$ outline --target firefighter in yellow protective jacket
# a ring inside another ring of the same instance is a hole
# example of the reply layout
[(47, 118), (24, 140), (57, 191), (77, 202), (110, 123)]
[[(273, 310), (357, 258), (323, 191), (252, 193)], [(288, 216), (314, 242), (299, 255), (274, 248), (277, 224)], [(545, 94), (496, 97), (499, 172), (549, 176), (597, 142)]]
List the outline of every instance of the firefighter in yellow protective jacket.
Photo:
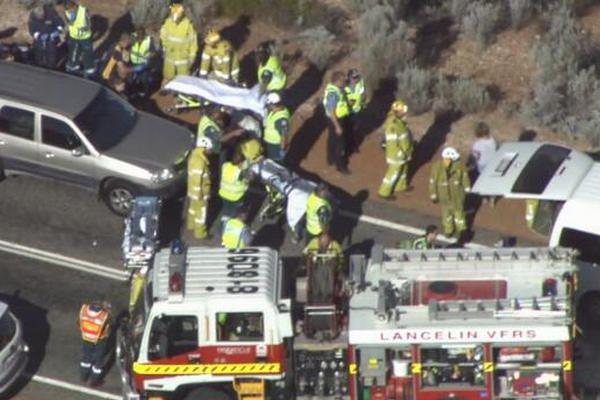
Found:
[(203, 239), (207, 238), (207, 233), (206, 220), (211, 188), (210, 166), (208, 156), (212, 148), (212, 143), (210, 139), (206, 137), (199, 137), (197, 140), (197, 145), (190, 155), (188, 162), (188, 174), (187, 195), (188, 199), (187, 224), (187, 229), (192, 230), (195, 238), (199, 239)]
[(200, 77), (216, 79), (223, 82), (232, 82), (237, 83), (239, 80), (239, 59), (237, 54), (230, 42), (222, 38), (220, 33), (212, 29), (207, 32), (205, 39), (205, 45), (202, 53), (199, 74)]
[(173, 0), (170, 10), (170, 15), (164, 23), (160, 31), (160, 37), (164, 55), (163, 78), (166, 83), (178, 75), (190, 75), (191, 66), (195, 60), (198, 51), (197, 34), (191, 21), (185, 15), (184, 9), (181, 0)]
[(395, 194), (406, 190), (408, 186), (408, 164), (412, 157), (413, 149), (413, 141), (404, 119), (408, 109), (405, 103), (400, 100), (396, 100), (392, 105), (384, 126), (386, 163), (389, 165), (387, 171), (378, 192), (379, 196), (386, 199), (393, 199)]
[(441, 153), (442, 159), (436, 162), (432, 166), (429, 187), (431, 199), (434, 203), (440, 202), (442, 210), (442, 225), (445, 236), (449, 237), (455, 234), (460, 237), (461, 233), (467, 230), (465, 210), (465, 204), (466, 194), (470, 192), (471, 188), (470, 180), (465, 166), (460, 159), (460, 155), (456, 149), (452, 147), (445, 147)]
[(91, 386), (95, 386), (100, 385), (107, 352), (107, 340), (111, 332), (111, 305), (107, 302), (100, 302), (96, 301), (89, 304), (83, 304), (80, 310), (78, 324), (80, 328), (82, 340), (82, 357), (80, 363), (80, 378), (83, 383), (89, 381)]

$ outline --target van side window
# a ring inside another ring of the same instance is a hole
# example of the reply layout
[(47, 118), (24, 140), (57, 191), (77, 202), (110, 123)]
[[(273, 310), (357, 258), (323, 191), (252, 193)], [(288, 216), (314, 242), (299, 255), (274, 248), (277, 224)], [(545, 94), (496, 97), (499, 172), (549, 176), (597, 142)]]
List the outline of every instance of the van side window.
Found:
[(151, 360), (170, 358), (190, 352), (198, 348), (198, 322), (196, 316), (173, 316), (159, 315), (153, 319), (149, 340), (148, 357)]
[(67, 150), (72, 150), (81, 146), (82, 142), (77, 135), (69, 125), (62, 121), (57, 119), (45, 116), (42, 116), (42, 143)]
[(0, 109), (0, 132), (24, 139), (30, 140), (34, 140), (34, 122), (35, 114), (32, 112), (17, 108), (8, 106), (5, 106)]
[(580, 254), (579, 259), (586, 262), (600, 264), (600, 236), (569, 228), (563, 228), (558, 245), (565, 247), (570, 247), (579, 250)]
[(227, 313), (221, 312), (216, 314), (217, 338), (218, 341), (233, 342), (260, 342), (264, 340), (264, 327), (263, 314), (255, 312), (239, 313)]

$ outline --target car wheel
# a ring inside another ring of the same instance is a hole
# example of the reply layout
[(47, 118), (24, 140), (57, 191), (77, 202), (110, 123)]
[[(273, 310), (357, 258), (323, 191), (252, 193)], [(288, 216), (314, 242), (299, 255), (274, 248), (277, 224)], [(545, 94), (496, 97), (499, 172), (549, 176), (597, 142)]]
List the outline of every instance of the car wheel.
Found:
[(106, 204), (111, 211), (116, 214), (123, 217), (127, 216), (129, 214), (133, 200), (136, 196), (138, 191), (135, 186), (125, 181), (117, 180), (111, 180), (106, 185), (103, 192), (103, 198)]
[(200, 387), (200, 388), (195, 389), (190, 392), (185, 396), (184, 400), (232, 400), (232, 397), (228, 395), (228, 394), (218, 390), (210, 388), (204, 388)]

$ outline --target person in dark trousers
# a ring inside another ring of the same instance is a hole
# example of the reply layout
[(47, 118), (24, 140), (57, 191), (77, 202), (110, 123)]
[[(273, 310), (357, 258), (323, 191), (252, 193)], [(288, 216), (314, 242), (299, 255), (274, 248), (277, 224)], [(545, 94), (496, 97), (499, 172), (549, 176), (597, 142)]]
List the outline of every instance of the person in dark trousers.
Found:
[(88, 382), (92, 386), (97, 386), (101, 384), (106, 354), (107, 356), (107, 342), (111, 332), (112, 326), (111, 305), (107, 302), (94, 301), (94, 302), (83, 304), (80, 310), (78, 322), (81, 333), (82, 343), (82, 357), (80, 363), (80, 377), (82, 382)]
[(350, 113), (350, 107), (345, 93), (346, 75), (340, 71), (335, 71), (332, 75), (331, 82), (326, 85), (324, 96), (323, 103), (327, 117), (328, 129), (327, 154), (327, 161), (329, 165), (335, 164), (337, 171), (343, 174), (350, 174), (347, 166), (346, 141), (352, 133)]
[(44, 4), (40, 7), (37, 7), (32, 10), (29, 17), (28, 25), (29, 31), (33, 39), (33, 51), (35, 64), (41, 67), (52, 69), (56, 69), (58, 60), (57, 55), (61, 40), (61, 36), (64, 32), (64, 24), (53, 4)]
[(67, 60), (65, 68), (67, 73), (82, 75), (87, 78), (93, 77), (96, 71), (95, 63), (94, 59), (91, 22), (89, 13), (85, 7), (79, 4), (78, 0), (66, 0), (65, 9), (65, 17), (67, 22), (68, 32), (67, 46), (68, 50)]
[(102, 73), (102, 77), (110, 87), (118, 93), (123, 95), (126, 94), (127, 84), (128, 81), (133, 72), (133, 70), (130, 63), (132, 38), (128, 33), (122, 33), (118, 42), (113, 48), (108, 61)]

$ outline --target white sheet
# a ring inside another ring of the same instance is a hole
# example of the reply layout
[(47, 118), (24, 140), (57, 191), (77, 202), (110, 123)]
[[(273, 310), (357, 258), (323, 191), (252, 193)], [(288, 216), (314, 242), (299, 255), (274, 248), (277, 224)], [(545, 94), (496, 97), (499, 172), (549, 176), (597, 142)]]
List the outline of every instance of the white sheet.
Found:
[(177, 76), (165, 86), (165, 89), (188, 95), (200, 97), (214, 103), (238, 109), (247, 110), (254, 112), (264, 118), (265, 112), (265, 96), (260, 94), (259, 86), (257, 85), (250, 89), (230, 86), (220, 82), (213, 80), (189, 76)]

